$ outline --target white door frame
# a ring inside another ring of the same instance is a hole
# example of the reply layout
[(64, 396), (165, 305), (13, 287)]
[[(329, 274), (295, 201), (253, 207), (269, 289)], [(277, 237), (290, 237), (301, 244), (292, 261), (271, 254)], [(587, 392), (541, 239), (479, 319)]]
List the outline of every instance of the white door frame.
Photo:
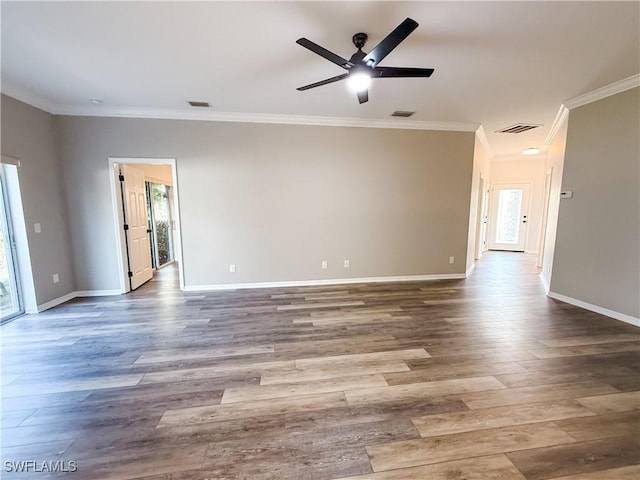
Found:
[(485, 221), (487, 204), (487, 197), (486, 192), (487, 188), (486, 184), (487, 180), (481, 172), (479, 180), (479, 185), (476, 226), (475, 257), (476, 261), (480, 259), (484, 251), (484, 241), (486, 230), (484, 222)]
[(119, 185), (117, 164), (131, 164), (170, 165), (172, 171), (173, 193), (173, 208), (175, 227), (174, 259), (178, 262), (180, 290), (184, 290), (184, 274), (182, 244), (179, 202), (176, 162), (176, 158), (140, 158), (118, 157), (109, 157), (108, 160), (111, 189), (111, 197), (114, 220), (115, 236), (114, 240), (120, 271), (120, 293), (126, 293), (130, 291), (127, 272), (126, 255), (126, 246), (123, 231), (120, 227), (123, 223), (121, 194), (118, 189)]
[(549, 209), (550, 197), (551, 184), (553, 172), (553, 166), (546, 172), (545, 183), (544, 202), (543, 209), (543, 215), (541, 227), (541, 232), (539, 244), (539, 252), (537, 258), (536, 267), (542, 267), (542, 262), (543, 262), (546, 239), (546, 235)]
[(495, 224), (496, 220), (493, 215), (493, 210), (496, 205), (495, 204), (498, 200), (495, 194), (496, 189), (504, 186), (527, 185), (528, 189), (528, 196), (526, 200), (526, 211), (521, 211), (521, 216), (526, 215), (527, 223), (524, 234), (522, 253), (526, 252), (526, 246), (529, 236), (529, 231), (531, 203), (531, 193), (533, 186), (531, 182), (497, 182), (491, 185), (490, 206), (488, 213), (488, 222), (487, 245), (489, 250), (491, 250), (492, 239), (495, 237)]

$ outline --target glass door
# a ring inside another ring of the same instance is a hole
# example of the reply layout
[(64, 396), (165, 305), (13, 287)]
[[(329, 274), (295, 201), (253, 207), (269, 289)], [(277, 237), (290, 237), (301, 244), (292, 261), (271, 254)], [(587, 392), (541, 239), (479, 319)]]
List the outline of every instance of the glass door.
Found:
[(173, 245), (173, 224), (170, 198), (172, 194), (170, 186), (155, 183), (151, 183), (151, 200), (156, 260), (157, 269), (174, 260)]
[(23, 313), (23, 309), (19, 287), (17, 267), (15, 261), (16, 257), (15, 252), (15, 243), (11, 225), (4, 172), (4, 167), (0, 165), (0, 250), (0, 324), (14, 317)]

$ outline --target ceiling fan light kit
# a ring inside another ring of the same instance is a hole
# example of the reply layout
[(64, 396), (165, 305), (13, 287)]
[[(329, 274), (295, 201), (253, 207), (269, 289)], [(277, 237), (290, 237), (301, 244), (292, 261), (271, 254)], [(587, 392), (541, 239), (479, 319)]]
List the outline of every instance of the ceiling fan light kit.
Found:
[(302, 91), (336, 82), (347, 78), (349, 87), (356, 92), (360, 104), (368, 102), (368, 88), (372, 78), (404, 78), (415, 77), (429, 78), (435, 70), (431, 68), (392, 67), (382, 67), (377, 65), (410, 34), (418, 27), (418, 22), (408, 17), (367, 54), (362, 50), (368, 38), (367, 34), (362, 32), (353, 35), (352, 41), (357, 50), (348, 60), (326, 49), (303, 37), (295, 42), (319, 55), (347, 71), (346, 73), (297, 88), (298, 91)]
[(371, 78), (366, 71), (359, 72), (355, 72), (351, 71), (349, 75), (347, 82), (350, 89), (356, 93), (368, 90), (371, 82)]

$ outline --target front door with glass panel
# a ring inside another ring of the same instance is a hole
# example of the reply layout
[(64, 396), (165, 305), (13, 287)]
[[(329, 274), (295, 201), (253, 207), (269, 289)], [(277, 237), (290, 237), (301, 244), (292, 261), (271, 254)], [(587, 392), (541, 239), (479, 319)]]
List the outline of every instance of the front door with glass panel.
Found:
[(530, 185), (526, 184), (496, 184), (493, 188), (491, 202), (491, 210), (489, 240), (489, 249), (496, 250), (517, 251), (521, 252), (525, 250), (525, 246), (528, 222), (529, 195)]

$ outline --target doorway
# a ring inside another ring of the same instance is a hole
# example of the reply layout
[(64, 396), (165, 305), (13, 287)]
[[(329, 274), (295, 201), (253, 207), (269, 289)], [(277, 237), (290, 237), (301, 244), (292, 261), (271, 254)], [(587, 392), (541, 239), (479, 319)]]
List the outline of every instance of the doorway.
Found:
[(147, 199), (147, 208), (149, 221), (151, 258), (153, 268), (158, 269), (168, 265), (174, 261), (174, 241), (173, 236), (174, 226), (172, 206), (173, 191), (173, 187), (169, 185), (147, 181), (146, 183)]
[(489, 250), (495, 250), (524, 252), (526, 243), (528, 227), (530, 184), (495, 184), (492, 189), (489, 237)]
[[(151, 279), (158, 268), (175, 261), (178, 268), (180, 290), (184, 289), (178, 192), (175, 159), (123, 158), (111, 157), (109, 161), (117, 251), (121, 273), (121, 294), (134, 290)], [(158, 196), (154, 202), (154, 195)]]

